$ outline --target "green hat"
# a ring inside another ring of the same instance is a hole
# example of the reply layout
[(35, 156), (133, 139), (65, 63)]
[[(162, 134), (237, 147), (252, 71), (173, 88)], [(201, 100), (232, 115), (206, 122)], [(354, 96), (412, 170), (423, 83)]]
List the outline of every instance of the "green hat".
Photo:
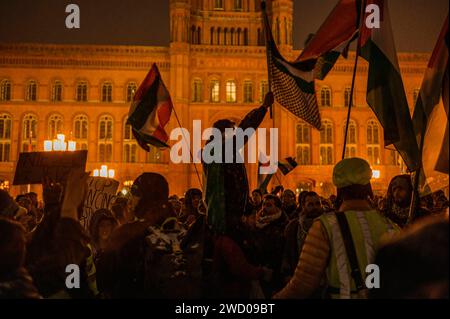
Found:
[(352, 185), (365, 185), (369, 184), (372, 176), (372, 171), (369, 164), (364, 160), (360, 158), (349, 158), (341, 161), (335, 165), (333, 172), (333, 183), (337, 188), (341, 188), (346, 187)]

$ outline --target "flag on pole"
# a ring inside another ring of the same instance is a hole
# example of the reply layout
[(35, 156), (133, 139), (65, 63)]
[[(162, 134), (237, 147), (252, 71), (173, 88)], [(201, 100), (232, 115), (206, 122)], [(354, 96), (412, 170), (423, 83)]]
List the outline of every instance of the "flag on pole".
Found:
[(356, 37), (358, 32), (361, 1), (349, 0), (340, 0), (326, 19), (317, 32), (306, 46), (295, 62), (303, 64), (309, 64), (314, 67), (314, 75), (316, 79), (323, 80), (334, 65), (341, 54), (346, 57), (349, 45)]
[(280, 54), (273, 38), (272, 33), (265, 8), (265, 2), (262, 2), (265, 36), (266, 34), (266, 51), (268, 63), (269, 77), (272, 81), (272, 90), (278, 103), (296, 116), (310, 124), (315, 128), (320, 129), (321, 125), (320, 115), (315, 93), (314, 77), (314, 73), (312, 69), (303, 70), (303, 64), (297, 63), (289, 63)]
[(287, 157), (284, 161), (280, 161), (278, 164), (278, 167), (283, 174), (284, 175), (286, 175), (294, 169), (298, 165), (295, 159), (291, 157)]
[(449, 145), (449, 119), (448, 112), (449, 108), (448, 97), (449, 84), (448, 63), (449, 52), (448, 23), (448, 16), (447, 16), (428, 64), (415, 106), (413, 118), (413, 123), (419, 145), (423, 142), (422, 157), (423, 174), (421, 177), (424, 179), (421, 184), (421, 191), (422, 195), (444, 187), (448, 187), (449, 161), (449, 155), (448, 151)]
[[(419, 151), (415, 136), (412, 122), (403, 85), (394, 42), (388, 8), (387, 1), (379, 0), (368, 0), (366, 5), (373, 4), (377, 5), (380, 11), (380, 24), (379, 28), (368, 28), (366, 23), (362, 23), (360, 32), (359, 43), (362, 57), (369, 62), (368, 78), (366, 98), (367, 102), (374, 112), (384, 129), (384, 143), (386, 147), (393, 145), (399, 153), (410, 171), (416, 171), (419, 167)], [(366, 21), (368, 13), (365, 13), (364, 20)]]
[(267, 193), (267, 187), (270, 181), (274, 174), (263, 174), (260, 172), (260, 168), (263, 167), (270, 167), (270, 162), (266, 155), (262, 152), (260, 150), (258, 164), (258, 169), (257, 174), (258, 172), (257, 184), (257, 188), (264, 192), (262, 193)]
[(163, 82), (159, 71), (155, 63), (142, 83), (136, 92), (131, 106), (129, 112), (127, 123), (131, 125), (133, 134), (141, 147), (148, 152), (150, 149), (149, 144), (161, 148), (169, 147), (166, 143), (169, 138), (165, 130), (165, 127), (169, 121), (173, 107), (172, 101), (169, 92)]

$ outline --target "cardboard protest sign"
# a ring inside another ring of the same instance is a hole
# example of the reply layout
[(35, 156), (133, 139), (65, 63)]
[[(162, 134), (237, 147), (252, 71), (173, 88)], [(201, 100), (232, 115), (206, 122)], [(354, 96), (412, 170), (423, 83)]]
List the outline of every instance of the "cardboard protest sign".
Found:
[(88, 229), (90, 222), (91, 218), (95, 211), (102, 208), (111, 209), (113, 203), (116, 197), (118, 186), (119, 188), (119, 182), (113, 179), (100, 177), (89, 177), (87, 181), (87, 190), (85, 199), (83, 205), (83, 212), (80, 221), (83, 226)]
[(71, 170), (76, 170), (85, 171), (87, 156), (87, 150), (81, 150), (83, 151), (63, 152), (30, 152), (20, 153), (19, 159), (17, 163), (16, 168), (13, 185), (38, 184), (41, 184), (44, 176), (48, 177), (55, 181), (61, 182), (66, 180)]

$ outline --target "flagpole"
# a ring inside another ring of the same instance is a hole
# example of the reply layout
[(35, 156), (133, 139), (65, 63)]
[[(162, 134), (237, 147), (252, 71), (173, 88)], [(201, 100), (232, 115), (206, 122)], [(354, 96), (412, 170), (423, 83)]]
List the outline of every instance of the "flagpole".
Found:
[[(203, 183), (200, 177), (200, 175), (193, 157), (193, 154), (191, 149), (188, 145), (191, 160), (194, 166), (195, 171), (201, 188), (203, 191)], [(186, 138), (183, 130), (179, 119), (178, 117), (174, 105), (173, 109), (176, 120), (180, 129), (181, 129), (183, 136), (184, 139), (187, 140)]]
[(414, 180), (413, 189), (410, 206), (409, 214), (407, 222), (407, 224), (409, 224), (414, 220), (415, 214), (416, 216), (415, 211), (418, 205), (417, 205), (420, 197), (418, 187), (419, 189), (419, 186), (420, 176), (423, 169), (422, 157), (423, 149), (424, 145), (425, 129), (424, 129), (421, 135), (419, 149), (419, 165), (418, 169), (414, 172)]
[[(272, 79), (270, 69), (270, 62), (268, 54), (267, 55), (269, 43), (268, 42), (268, 38), (267, 34), (265, 35), (266, 39), (266, 56), (267, 64), (268, 80), (268, 84), (269, 92), (271, 92), (272, 88)], [(267, 16), (266, 5), (266, 0), (261, 0), (261, 9), (263, 14), (263, 18), (264, 20), (268, 20)], [(275, 120), (273, 114), (273, 103), (270, 107), (270, 117), (273, 121), (273, 127), (275, 127)], [(266, 28), (264, 28), (265, 33), (266, 32)]]
[(353, 100), (355, 81), (357, 69), (358, 60), (360, 53), (360, 39), (361, 29), (364, 17), (364, 10), (366, 2), (366, 0), (364, 0), (361, 4), (359, 20), (359, 24), (357, 42), (356, 55), (355, 59), (353, 72), (352, 76), (352, 80), (350, 93), (350, 97), (348, 105), (347, 119), (345, 129), (344, 141), (342, 155), (342, 159), (344, 159), (346, 150), (348, 131), (350, 119), (351, 112), (351, 108), (353, 104)]

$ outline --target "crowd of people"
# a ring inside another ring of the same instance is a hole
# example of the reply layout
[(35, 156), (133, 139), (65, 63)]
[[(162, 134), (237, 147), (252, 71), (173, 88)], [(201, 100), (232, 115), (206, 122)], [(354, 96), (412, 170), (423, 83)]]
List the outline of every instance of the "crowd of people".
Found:
[[(372, 172), (368, 162), (359, 158), (347, 158), (335, 165), (332, 178), (338, 192), (327, 199), (312, 191), (295, 192), (278, 185), (269, 192), (259, 188), (250, 192), (244, 164), (239, 162), (204, 164), (205, 190), (188, 189), (182, 198), (170, 194), (167, 180), (158, 173), (144, 173), (135, 180), (127, 196), (118, 196), (110, 209), (100, 209), (93, 214), (87, 230), (80, 223), (80, 208), (84, 200), (87, 176), (74, 172), (63, 182), (43, 180), (42, 203), (34, 192), (13, 198), (5, 190), (0, 190), (0, 298), (162, 298), (179, 299), (202, 298), (281, 298), (448, 298), (448, 217), (448, 200), (442, 190), (421, 198), (410, 214), (413, 188), (409, 174), (393, 177), (385, 197), (374, 196), (370, 183)], [(263, 105), (246, 116), (239, 125), (242, 129), (259, 126), (274, 98), (269, 93)], [(377, 264), (382, 278), (375, 279), (371, 288), (364, 284), (367, 277), (366, 269), (369, 264)], [(67, 285), (67, 265), (79, 266), (79, 285)], [(220, 120), (214, 124), (221, 132), (236, 125), (231, 120)]]
[[(321, 216), (327, 216), (340, 209), (346, 202), (343, 196), (325, 198), (312, 191), (304, 191), (297, 195), (291, 190), (278, 186), (268, 194), (257, 188), (251, 192), (248, 210), (227, 221), (227, 232), (219, 234), (208, 226), (207, 208), (202, 191), (194, 188), (187, 191), (183, 197), (169, 196), (168, 184), (161, 175), (146, 172), (138, 178), (131, 189), (131, 196), (118, 196), (110, 209), (100, 209), (93, 214), (89, 228), (85, 230), (75, 218), (67, 218), (61, 210), (64, 190), (62, 185), (55, 183), (44, 185), (43, 202), (39, 202), (36, 193), (29, 193), (12, 198), (4, 191), (0, 191), (0, 298), (127, 298), (138, 297), (171, 298), (209, 298), (219, 297), (242, 298), (325, 298), (334, 293), (322, 278), (312, 279), (306, 268), (311, 263), (309, 271), (313, 271), (316, 254), (322, 247), (308, 239)], [(425, 264), (435, 267), (448, 261), (448, 254), (443, 256), (432, 250), (439, 246), (439, 238), (448, 244), (448, 229), (438, 224), (448, 223), (448, 200), (442, 190), (421, 199), (412, 224), (407, 224), (412, 194), (410, 175), (401, 175), (392, 179), (385, 198), (364, 196), (356, 210), (370, 211), (387, 219), (394, 229), (402, 229), (402, 236), (379, 257), (400, 279), (403, 271), (395, 270), (399, 265), (386, 256), (395, 256), (401, 249), (416, 267), (421, 258), (430, 258)], [(81, 266), (81, 289), (68, 289), (65, 284), (67, 264), (76, 264)], [(431, 293), (443, 297), (449, 291), (440, 278), (436, 278), (438, 286)], [(390, 291), (389, 297), (415, 296), (412, 291), (405, 292), (397, 289), (397, 295)], [(413, 249), (423, 249), (425, 255), (411, 255)], [(322, 264), (329, 258), (331, 247), (325, 250)], [(431, 258), (443, 258), (443, 262), (433, 265)], [(427, 216), (434, 216), (434, 224), (429, 222)], [(417, 294), (424, 295), (426, 285)], [(328, 231), (319, 229), (321, 236)], [(348, 197), (359, 192), (353, 190)], [(432, 275), (444, 273), (442, 269)], [(376, 294), (383, 296), (380, 288)]]

